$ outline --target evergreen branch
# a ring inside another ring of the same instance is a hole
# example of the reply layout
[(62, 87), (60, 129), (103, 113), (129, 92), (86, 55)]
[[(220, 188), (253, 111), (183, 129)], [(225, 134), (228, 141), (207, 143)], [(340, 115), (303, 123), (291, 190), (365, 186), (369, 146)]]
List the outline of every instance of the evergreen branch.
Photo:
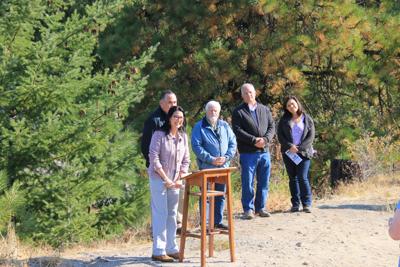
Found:
[(336, 73), (332, 70), (322, 70), (318, 71), (302, 71), (302, 73), (306, 76), (331, 76), (335, 74)]
[(76, 29), (64, 37), (60, 42), (56, 44), (56, 47), (60, 47), (62, 45), (72, 37), (76, 35), (81, 34), (82, 31), (84, 31), (86, 26), (90, 26), (92, 22), (93, 23), (96, 23), (95, 19), (91, 18), (90, 18), (88, 22), (85, 24), (80, 24), (80, 27)]
[[(81, 23), (79, 25), (81, 26), (77, 29), (76, 29), (69, 34), (64, 38), (57, 44), (56, 43), (56, 47), (60, 47), (63, 44), (70, 38), (77, 34), (79, 34), (83, 31), (85, 31), (85, 28), (93, 24), (95, 24), (97, 23), (95, 18), (93, 17), (87, 17), (86, 23), (85, 24)], [(113, 7), (108, 7), (110, 8), (103, 7), (102, 10), (104, 10), (103, 13), (99, 14), (97, 14), (101, 17), (108, 17), (108, 13), (107, 15), (108, 10), (113, 10)], [(117, 4), (114, 5), (117, 6)]]
[(19, 31), (21, 27), (21, 25), (18, 25), (18, 26), (14, 34), (7, 47), (7, 50), (11, 52), (12, 51), (11, 48), (12, 43), (14, 42)]
[(364, 48), (363, 53), (370, 56), (377, 55), (381, 55), (383, 51), (383, 49), (375, 50), (369, 49), (365, 49)]
[(118, 106), (120, 104), (125, 101), (127, 101), (123, 98), (119, 101), (118, 101), (115, 103), (109, 108), (99, 116), (93, 119), (90, 123), (92, 125), (94, 125), (94, 123), (103, 117), (107, 115), (107, 111), (115, 111), (115, 110)]

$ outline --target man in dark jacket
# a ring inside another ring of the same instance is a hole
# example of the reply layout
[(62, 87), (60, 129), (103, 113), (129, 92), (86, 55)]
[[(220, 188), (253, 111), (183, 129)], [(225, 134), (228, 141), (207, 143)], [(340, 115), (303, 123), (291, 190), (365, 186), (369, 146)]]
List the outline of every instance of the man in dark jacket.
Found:
[[(267, 107), (256, 101), (256, 94), (254, 86), (248, 83), (244, 83), (241, 88), (241, 94), (244, 102), (233, 111), (232, 122), (232, 127), (237, 139), (237, 144), (240, 156), (242, 187), (242, 203), (245, 219), (253, 219), (255, 213), (262, 217), (270, 217), (270, 213), (265, 208), (268, 195), (270, 171), (271, 167), (270, 156), (268, 146), (272, 141), (274, 134), (274, 124), (270, 110)], [(257, 174), (257, 181), (256, 192), (254, 192), (254, 182)]]
[(168, 112), (171, 107), (177, 105), (177, 98), (175, 94), (171, 90), (167, 90), (162, 93), (159, 103), (159, 107), (148, 117), (144, 124), (144, 127), (142, 132), (141, 145), (141, 151), (143, 155), (146, 160), (146, 167), (149, 167), (149, 148), (152, 136), (155, 131), (161, 129), (164, 125), (166, 121), (166, 117)]

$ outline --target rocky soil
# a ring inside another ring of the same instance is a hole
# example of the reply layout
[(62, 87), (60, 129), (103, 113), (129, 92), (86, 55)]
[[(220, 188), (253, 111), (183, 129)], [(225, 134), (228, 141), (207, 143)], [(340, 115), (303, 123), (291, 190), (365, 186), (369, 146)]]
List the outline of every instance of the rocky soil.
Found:
[[(242, 220), (239, 214), (235, 215), (236, 262), (231, 263), (228, 246), (228, 237), (223, 234), (216, 237), (216, 250), (213, 258), (207, 258), (207, 266), (277, 266), (281, 267), (308, 266), (318, 267), (337, 266), (396, 266), (400, 254), (399, 243), (390, 239), (387, 233), (387, 222), (392, 213), (394, 202), (380, 199), (362, 199), (334, 199), (315, 202), (312, 214), (283, 212), (273, 213), (271, 218), (263, 218), (257, 217), (253, 220)], [(200, 243), (198, 239), (188, 238), (185, 253), (185, 259), (183, 263), (175, 263), (163, 264), (151, 261), (151, 243), (129, 247), (125, 245), (99, 248), (88, 251), (79, 251), (62, 256), (61, 266), (97, 266), (101, 267), (126, 266), (200, 266)]]

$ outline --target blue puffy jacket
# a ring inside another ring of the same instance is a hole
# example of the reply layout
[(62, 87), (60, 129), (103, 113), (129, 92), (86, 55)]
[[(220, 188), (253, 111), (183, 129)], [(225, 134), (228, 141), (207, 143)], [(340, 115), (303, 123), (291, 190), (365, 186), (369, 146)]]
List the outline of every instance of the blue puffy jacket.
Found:
[(219, 167), (229, 167), (230, 161), (234, 156), (236, 152), (237, 143), (236, 142), (236, 138), (228, 123), (222, 120), (218, 120), (215, 132), (207, 120), (205, 116), (204, 118), (196, 123), (192, 131), (191, 142), (192, 148), (197, 158), (197, 162), (199, 169), (217, 168), (212, 163), (216, 157), (226, 156), (227, 160), (224, 165)]

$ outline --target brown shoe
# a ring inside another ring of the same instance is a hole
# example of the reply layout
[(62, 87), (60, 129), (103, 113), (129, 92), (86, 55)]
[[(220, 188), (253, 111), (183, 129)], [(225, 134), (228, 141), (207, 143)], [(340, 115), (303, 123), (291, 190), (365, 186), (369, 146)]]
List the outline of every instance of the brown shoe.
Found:
[(167, 262), (173, 262), (174, 260), (173, 258), (167, 255), (157, 255), (159, 256), (152, 255), (151, 259), (154, 261)]
[(171, 254), (168, 254), (166, 255), (176, 260), (179, 260), (179, 252)]

